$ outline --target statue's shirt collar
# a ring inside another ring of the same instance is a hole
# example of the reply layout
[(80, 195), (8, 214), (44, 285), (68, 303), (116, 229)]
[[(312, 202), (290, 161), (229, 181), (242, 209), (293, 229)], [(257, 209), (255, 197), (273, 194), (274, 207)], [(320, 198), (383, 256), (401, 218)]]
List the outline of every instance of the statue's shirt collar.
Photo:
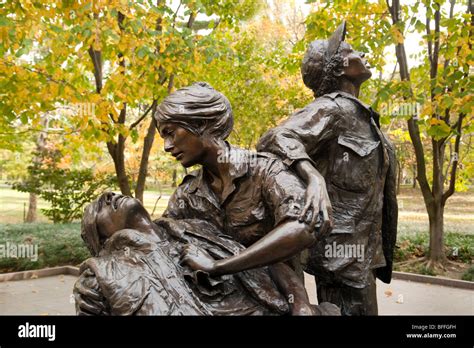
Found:
[(346, 92), (342, 91), (337, 91), (323, 95), (326, 97), (330, 98), (334, 100), (338, 97), (343, 97), (347, 99), (351, 100), (368, 112), (368, 113), (372, 119), (373, 117), (374, 123), (375, 121), (376, 126), (380, 128), (379, 119), (379, 115), (376, 111), (372, 109), (372, 107), (364, 103), (360, 100), (354, 96)]
[(223, 145), (222, 151), (218, 155), (218, 160), (229, 164), (228, 175), (230, 179), (230, 185), (224, 188), (222, 195), (221, 204), (212, 190), (211, 190), (205, 177), (205, 173), (203, 168), (202, 168), (187, 175), (193, 176), (194, 178), (190, 183), (186, 190), (189, 194), (196, 193), (201, 196), (209, 198), (209, 201), (219, 209), (221, 205), (236, 189), (235, 182), (236, 180), (246, 175), (249, 170), (249, 163), (251, 159), (251, 152), (246, 150), (235, 147), (226, 142), (224, 147)]

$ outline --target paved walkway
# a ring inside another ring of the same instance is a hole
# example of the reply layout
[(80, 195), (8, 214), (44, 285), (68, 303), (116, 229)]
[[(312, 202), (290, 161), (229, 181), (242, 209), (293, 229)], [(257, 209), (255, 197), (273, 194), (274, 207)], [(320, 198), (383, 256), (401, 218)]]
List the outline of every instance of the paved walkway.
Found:
[(75, 310), (73, 298), (71, 297), (73, 286), (77, 278), (70, 275), (61, 275), (34, 279), (14, 281), (0, 282), (0, 315), (75, 315)]
[[(390, 285), (377, 280), (377, 297), (378, 301), (379, 315), (474, 315), (474, 291), (470, 290), (416, 282), (393, 279)], [(307, 275), (305, 277), (306, 286), (310, 299), (311, 303), (317, 303), (314, 278)]]
[[(474, 291), (449, 287), (412, 282), (401, 280), (393, 280), (391, 284), (377, 283), (377, 290), (380, 315), (474, 315)], [(72, 290), (76, 277), (68, 275), (50, 277), (18, 281), (0, 282), (0, 315), (74, 315), (75, 311), (72, 296)], [(313, 277), (306, 276), (306, 283), (311, 302), (316, 303), (315, 287)]]

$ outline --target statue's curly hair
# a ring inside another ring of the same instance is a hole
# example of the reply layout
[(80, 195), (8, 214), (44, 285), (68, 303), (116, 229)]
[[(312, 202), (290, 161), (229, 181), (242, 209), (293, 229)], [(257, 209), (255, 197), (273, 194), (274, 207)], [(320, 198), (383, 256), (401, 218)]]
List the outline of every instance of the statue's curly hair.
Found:
[(168, 95), (157, 108), (154, 117), (156, 125), (167, 122), (175, 123), (198, 136), (205, 135), (218, 139), (226, 139), (230, 134), (233, 128), (233, 112), (229, 100), (221, 93), (217, 91), (206, 82), (198, 82), (186, 87), (182, 88)]
[(318, 97), (327, 94), (339, 89), (340, 78), (333, 73), (339, 69), (343, 66), (343, 58), (340, 52), (340, 49), (338, 49), (337, 53), (331, 57), (325, 68), (324, 74), (321, 82), (318, 89), (314, 91), (316, 97)]

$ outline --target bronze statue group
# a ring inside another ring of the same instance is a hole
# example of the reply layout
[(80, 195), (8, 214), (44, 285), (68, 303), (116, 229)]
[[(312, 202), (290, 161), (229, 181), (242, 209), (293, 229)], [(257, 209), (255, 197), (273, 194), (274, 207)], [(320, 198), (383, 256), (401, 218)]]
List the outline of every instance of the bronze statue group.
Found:
[[(363, 53), (355, 51), (344, 41), (346, 29), (343, 22), (328, 40), (315, 40), (308, 48), (301, 68), (304, 84), (314, 92), (315, 100), (263, 135), (255, 152), (234, 147), (226, 141), (233, 128), (232, 108), (226, 97), (206, 83), (200, 82), (173, 92), (159, 105), (154, 116), (157, 128), (164, 141), (164, 149), (185, 167), (199, 165), (199, 169), (187, 175), (171, 197), (162, 217), (154, 221), (137, 199), (106, 192), (86, 208), (82, 223), (82, 236), (93, 257), (82, 263), (80, 276), (74, 287), (77, 314), (85, 315), (377, 315), (376, 278), (390, 283), (397, 226), (397, 207), (395, 187), (396, 164), (393, 146), (380, 129), (378, 114), (358, 99), (360, 85), (372, 76)], [(303, 271), (316, 277), (318, 305), (311, 305), (303, 282)]]

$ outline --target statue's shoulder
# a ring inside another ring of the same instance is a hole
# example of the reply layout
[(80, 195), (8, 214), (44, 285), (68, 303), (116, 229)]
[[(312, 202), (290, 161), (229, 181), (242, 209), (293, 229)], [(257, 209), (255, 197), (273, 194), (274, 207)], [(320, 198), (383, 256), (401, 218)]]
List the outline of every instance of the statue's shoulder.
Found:
[(261, 153), (260, 151), (255, 154), (258, 160), (258, 169), (260, 169), (262, 175), (267, 175), (273, 176), (281, 172), (286, 171), (292, 173), (291, 171), (278, 156), (272, 153), (263, 151)]
[(308, 115), (309, 116), (317, 114), (338, 113), (341, 111), (341, 97), (336, 93), (329, 93), (331, 94), (326, 94), (322, 96), (318, 97), (312, 102), (293, 114), (292, 117), (299, 117)]

